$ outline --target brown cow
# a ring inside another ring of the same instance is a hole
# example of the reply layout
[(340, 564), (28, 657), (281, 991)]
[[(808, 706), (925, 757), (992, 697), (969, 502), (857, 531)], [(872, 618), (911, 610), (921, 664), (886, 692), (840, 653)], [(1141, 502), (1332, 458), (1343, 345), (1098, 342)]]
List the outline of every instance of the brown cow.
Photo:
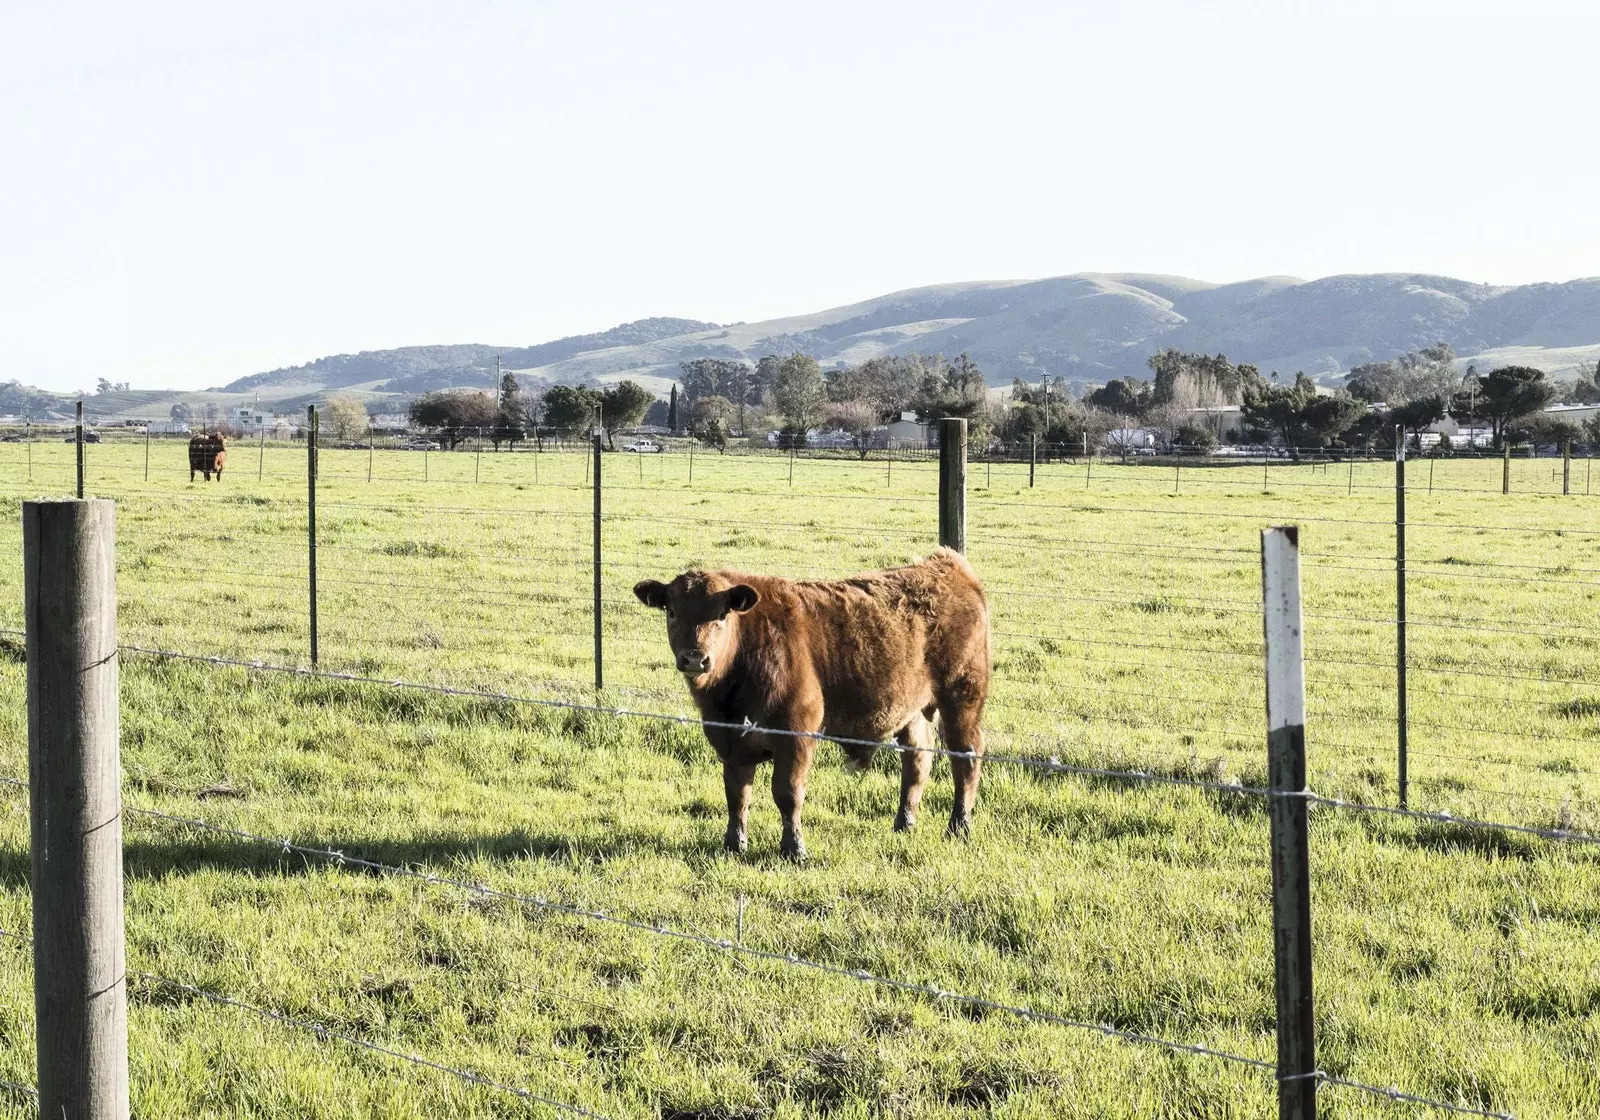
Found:
[(219, 433), (195, 434), (189, 442), (188, 447), (190, 470), (190, 481), (193, 482), (196, 471), (200, 471), (208, 483), (215, 472), (219, 483), (221, 479), (226, 457), (224, 437)]
[[(665, 610), (669, 643), (703, 719), (878, 742), (894, 738), (903, 747), (901, 796), (896, 831), (912, 828), (933, 760), (930, 720), (938, 713), (946, 742), (951, 756), (955, 793), (949, 832), (967, 834), (979, 784), (983, 739), (980, 723), (990, 684), (989, 612), (981, 583), (963, 556), (943, 547), (915, 564), (836, 581), (800, 581), (722, 571), (690, 570), (665, 583), (646, 579), (633, 588), (643, 604)], [(817, 739), (707, 726), (704, 731), (723, 763), (729, 817), (724, 843), (729, 851), (745, 850), (747, 807), (757, 765), (773, 761), (773, 795), (783, 821), (782, 855), (805, 859), (800, 817)], [(876, 747), (844, 745), (846, 756), (864, 766)]]

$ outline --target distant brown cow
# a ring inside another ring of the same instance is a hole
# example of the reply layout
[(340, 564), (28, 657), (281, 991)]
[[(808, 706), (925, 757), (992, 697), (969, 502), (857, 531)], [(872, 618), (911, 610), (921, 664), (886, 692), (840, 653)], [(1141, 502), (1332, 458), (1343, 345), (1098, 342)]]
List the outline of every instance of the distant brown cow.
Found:
[(209, 482), (213, 472), (220, 483), (226, 458), (224, 437), (219, 433), (195, 434), (189, 442), (188, 449), (190, 472), (190, 481), (194, 482), (194, 475), (198, 471), (204, 475), (205, 480)]
[[(991, 678), (988, 603), (976, 574), (960, 554), (943, 547), (916, 564), (836, 581), (799, 581), (722, 571), (690, 570), (665, 583), (646, 579), (633, 588), (643, 604), (665, 610), (669, 643), (704, 720), (883, 742), (893, 736), (903, 748), (901, 798), (894, 829), (913, 827), (933, 759), (930, 720), (938, 713), (948, 749), (973, 757), (951, 756), (955, 794), (949, 832), (966, 835), (979, 786), (983, 739), (980, 724)], [(729, 817), (724, 843), (729, 851), (745, 850), (748, 800), (758, 764), (773, 761), (773, 796), (783, 820), (781, 854), (799, 861), (805, 857), (800, 818), (817, 739), (707, 726), (704, 731), (723, 763)], [(874, 755), (873, 746), (844, 746), (846, 756), (863, 765)]]

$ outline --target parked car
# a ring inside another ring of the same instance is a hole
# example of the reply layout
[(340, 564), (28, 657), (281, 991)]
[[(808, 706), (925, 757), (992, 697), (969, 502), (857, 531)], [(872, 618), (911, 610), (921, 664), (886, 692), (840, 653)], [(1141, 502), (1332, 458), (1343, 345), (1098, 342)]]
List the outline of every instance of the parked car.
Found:
[(646, 453), (660, 453), (662, 450), (662, 446), (649, 440), (640, 440), (623, 448), (625, 452)]
[(414, 439), (408, 441), (404, 444), (402, 449), (418, 451), (437, 451), (441, 449), (441, 445), (435, 442), (422, 439)]
[[(101, 442), (101, 437), (98, 432), (89, 431), (85, 431), (83, 438), (84, 443), (92, 443), (96, 444)], [(65, 437), (64, 442), (69, 443), (76, 443), (76, 434)]]
[(16, 443), (23, 442), (23, 437), (16, 435), (8, 435), (0, 438), (0, 442), (11, 443)]

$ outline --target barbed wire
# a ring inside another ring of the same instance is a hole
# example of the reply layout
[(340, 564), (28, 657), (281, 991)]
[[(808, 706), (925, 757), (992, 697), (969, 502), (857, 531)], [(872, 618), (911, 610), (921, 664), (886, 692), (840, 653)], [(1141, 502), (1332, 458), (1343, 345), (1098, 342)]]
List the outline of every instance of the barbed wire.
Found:
[[(259, 1007), (240, 999), (146, 971), (127, 968), (125, 976), (253, 1014), (267, 1021), (310, 1033), (321, 1039), (333, 1039), (373, 1052), (456, 1077), (464, 1082), (510, 1094), (528, 1102), (541, 1104), (563, 1112), (600, 1120), (610, 1120), (605, 1115), (581, 1106), (565, 1102), (467, 1070), (455, 1067), (371, 1041), (312, 1020), (298, 1018), (272, 1009)], [(0, 936), (22, 944), (33, 944), (31, 937), (0, 928)], [(141, 810), (127, 809), (131, 815)]]

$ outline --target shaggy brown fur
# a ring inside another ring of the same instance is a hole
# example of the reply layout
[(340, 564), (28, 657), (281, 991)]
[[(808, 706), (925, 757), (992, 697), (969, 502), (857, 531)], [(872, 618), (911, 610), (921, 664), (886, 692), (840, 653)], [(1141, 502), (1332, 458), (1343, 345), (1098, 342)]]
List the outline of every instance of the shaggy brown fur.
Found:
[[(668, 639), (703, 719), (877, 741), (894, 738), (903, 746), (901, 799), (895, 829), (912, 828), (932, 763), (931, 721), (937, 712), (949, 750), (973, 756), (951, 758), (956, 793), (948, 830), (967, 834), (979, 784), (983, 739), (980, 723), (990, 684), (989, 612), (982, 586), (964, 556), (943, 547), (919, 563), (836, 581), (799, 581), (727, 571), (690, 570), (667, 583), (646, 579), (633, 588), (642, 603), (666, 611)], [(748, 800), (758, 764), (773, 761), (773, 795), (783, 820), (782, 854), (804, 859), (800, 816), (817, 739), (706, 727), (705, 734), (723, 762), (729, 817), (724, 845), (730, 850), (745, 850)], [(874, 753), (871, 747), (845, 747), (846, 753), (862, 764)]]
[(194, 435), (189, 442), (188, 449), (190, 472), (190, 482), (194, 481), (196, 471), (203, 473), (205, 480), (209, 482), (213, 473), (217, 475), (217, 481), (221, 479), (226, 457), (224, 437), (218, 433)]

